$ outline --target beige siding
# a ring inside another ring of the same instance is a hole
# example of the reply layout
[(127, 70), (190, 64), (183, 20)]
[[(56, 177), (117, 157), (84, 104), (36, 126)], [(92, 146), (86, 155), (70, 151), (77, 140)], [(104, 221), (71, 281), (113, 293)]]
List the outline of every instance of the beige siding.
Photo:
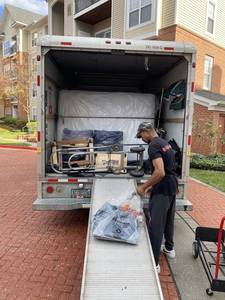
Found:
[(176, 6), (176, 2), (180, 0), (162, 0), (162, 11), (161, 22), (161, 26), (159, 27), (163, 28), (168, 27), (174, 24), (175, 24), (176, 20), (175, 22)]
[[(65, 15), (64, 22), (64, 34), (69, 36), (73, 35), (73, 31), (74, 13), (74, 1), (70, 0), (64, 0), (64, 17)], [(71, 7), (71, 14), (72, 15), (68, 16), (68, 10), (69, 4)]]
[(27, 52), (28, 50), (28, 32), (27, 32), (23, 30), (22, 30), (21, 34), (22, 36), (22, 40), (21, 51), (23, 52)]
[(82, 31), (88, 33), (92, 36), (92, 34), (93, 26), (89, 24), (79, 21), (75, 21), (75, 36), (78, 36), (79, 31)]
[(207, 0), (197, 0), (199, 1), (193, 0), (179, 0), (178, 3), (177, 19), (179, 24), (189, 28), (191, 30), (192, 30), (201, 35), (205, 35), (206, 20), (207, 12)]
[(225, 1), (223, 0), (217, 0), (217, 8), (216, 19), (215, 36), (215, 42), (219, 44), (223, 47), (225, 47)]
[(123, 38), (124, 36), (125, 21), (126, 17), (125, 0), (121, 1), (122, 0), (113, 0), (112, 3), (112, 37), (115, 38)]
[(107, 18), (109, 19), (106, 19), (98, 23), (93, 26), (93, 35), (95, 36), (96, 33), (100, 31), (103, 31), (104, 29), (111, 28), (111, 18)]
[(125, 35), (125, 38), (128, 39), (139, 39), (148, 38), (148, 34), (150, 38), (154, 33), (156, 36), (156, 23), (152, 23), (150, 24), (146, 24), (148, 25), (141, 26), (135, 29), (127, 31)]
[(224, 20), (225, 12), (225, 0), (217, 0), (216, 12), (215, 33), (214, 38), (207, 34), (206, 30), (207, 14), (207, 8), (208, 0), (179, 0), (178, 9), (178, 24), (183, 26), (212, 41), (220, 45), (220, 46), (225, 47), (225, 24)]

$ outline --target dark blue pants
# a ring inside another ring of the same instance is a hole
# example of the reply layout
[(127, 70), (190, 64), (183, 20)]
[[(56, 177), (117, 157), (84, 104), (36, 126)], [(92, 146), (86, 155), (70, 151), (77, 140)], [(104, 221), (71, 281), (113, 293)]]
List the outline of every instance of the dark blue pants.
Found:
[(176, 195), (172, 196), (168, 196), (161, 194), (157, 194), (151, 196), (149, 203), (150, 218), (149, 227), (149, 233), (153, 252), (155, 260), (156, 265), (158, 265), (159, 261), (161, 246), (164, 234), (165, 240), (165, 246), (167, 250), (172, 250), (174, 246), (173, 238), (174, 232), (174, 219), (175, 215)]

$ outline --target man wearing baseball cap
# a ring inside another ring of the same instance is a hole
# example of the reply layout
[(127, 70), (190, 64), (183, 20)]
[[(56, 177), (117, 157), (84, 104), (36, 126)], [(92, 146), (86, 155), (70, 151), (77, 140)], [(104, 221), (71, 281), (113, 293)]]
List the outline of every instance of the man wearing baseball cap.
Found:
[(136, 138), (141, 138), (145, 143), (149, 144), (148, 153), (150, 162), (152, 169), (152, 174), (148, 180), (137, 188), (137, 192), (141, 195), (151, 191), (149, 205), (150, 216), (151, 218), (149, 228), (149, 233), (158, 274), (160, 272), (159, 259), (163, 235), (165, 239), (165, 244), (163, 247), (163, 252), (170, 258), (175, 258), (175, 254), (173, 238), (174, 232), (174, 225), (175, 207), (177, 188), (177, 179), (174, 172), (175, 166), (175, 156), (171, 146), (167, 141), (159, 137), (153, 125), (149, 122), (144, 122), (139, 125)]

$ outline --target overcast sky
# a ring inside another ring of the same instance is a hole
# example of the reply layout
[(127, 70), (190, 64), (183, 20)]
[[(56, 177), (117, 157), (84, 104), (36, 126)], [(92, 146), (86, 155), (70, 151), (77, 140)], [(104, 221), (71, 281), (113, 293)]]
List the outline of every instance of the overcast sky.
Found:
[(47, 2), (44, 0), (0, 0), (0, 15), (2, 14), (4, 6), (4, 4), (11, 4), (19, 7), (22, 8), (44, 15), (48, 14), (47, 13)]

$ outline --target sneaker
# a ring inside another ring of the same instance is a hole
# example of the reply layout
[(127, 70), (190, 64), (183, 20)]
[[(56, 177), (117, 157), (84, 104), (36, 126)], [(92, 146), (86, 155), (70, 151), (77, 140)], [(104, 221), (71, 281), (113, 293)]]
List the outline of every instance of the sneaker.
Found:
[(161, 270), (160, 267), (159, 263), (156, 267), (156, 270), (159, 275)]
[(166, 249), (164, 245), (164, 247), (162, 251), (168, 258), (173, 259), (175, 258), (176, 254), (175, 255), (175, 250), (174, 249), (169, 251), (169, 250)]

